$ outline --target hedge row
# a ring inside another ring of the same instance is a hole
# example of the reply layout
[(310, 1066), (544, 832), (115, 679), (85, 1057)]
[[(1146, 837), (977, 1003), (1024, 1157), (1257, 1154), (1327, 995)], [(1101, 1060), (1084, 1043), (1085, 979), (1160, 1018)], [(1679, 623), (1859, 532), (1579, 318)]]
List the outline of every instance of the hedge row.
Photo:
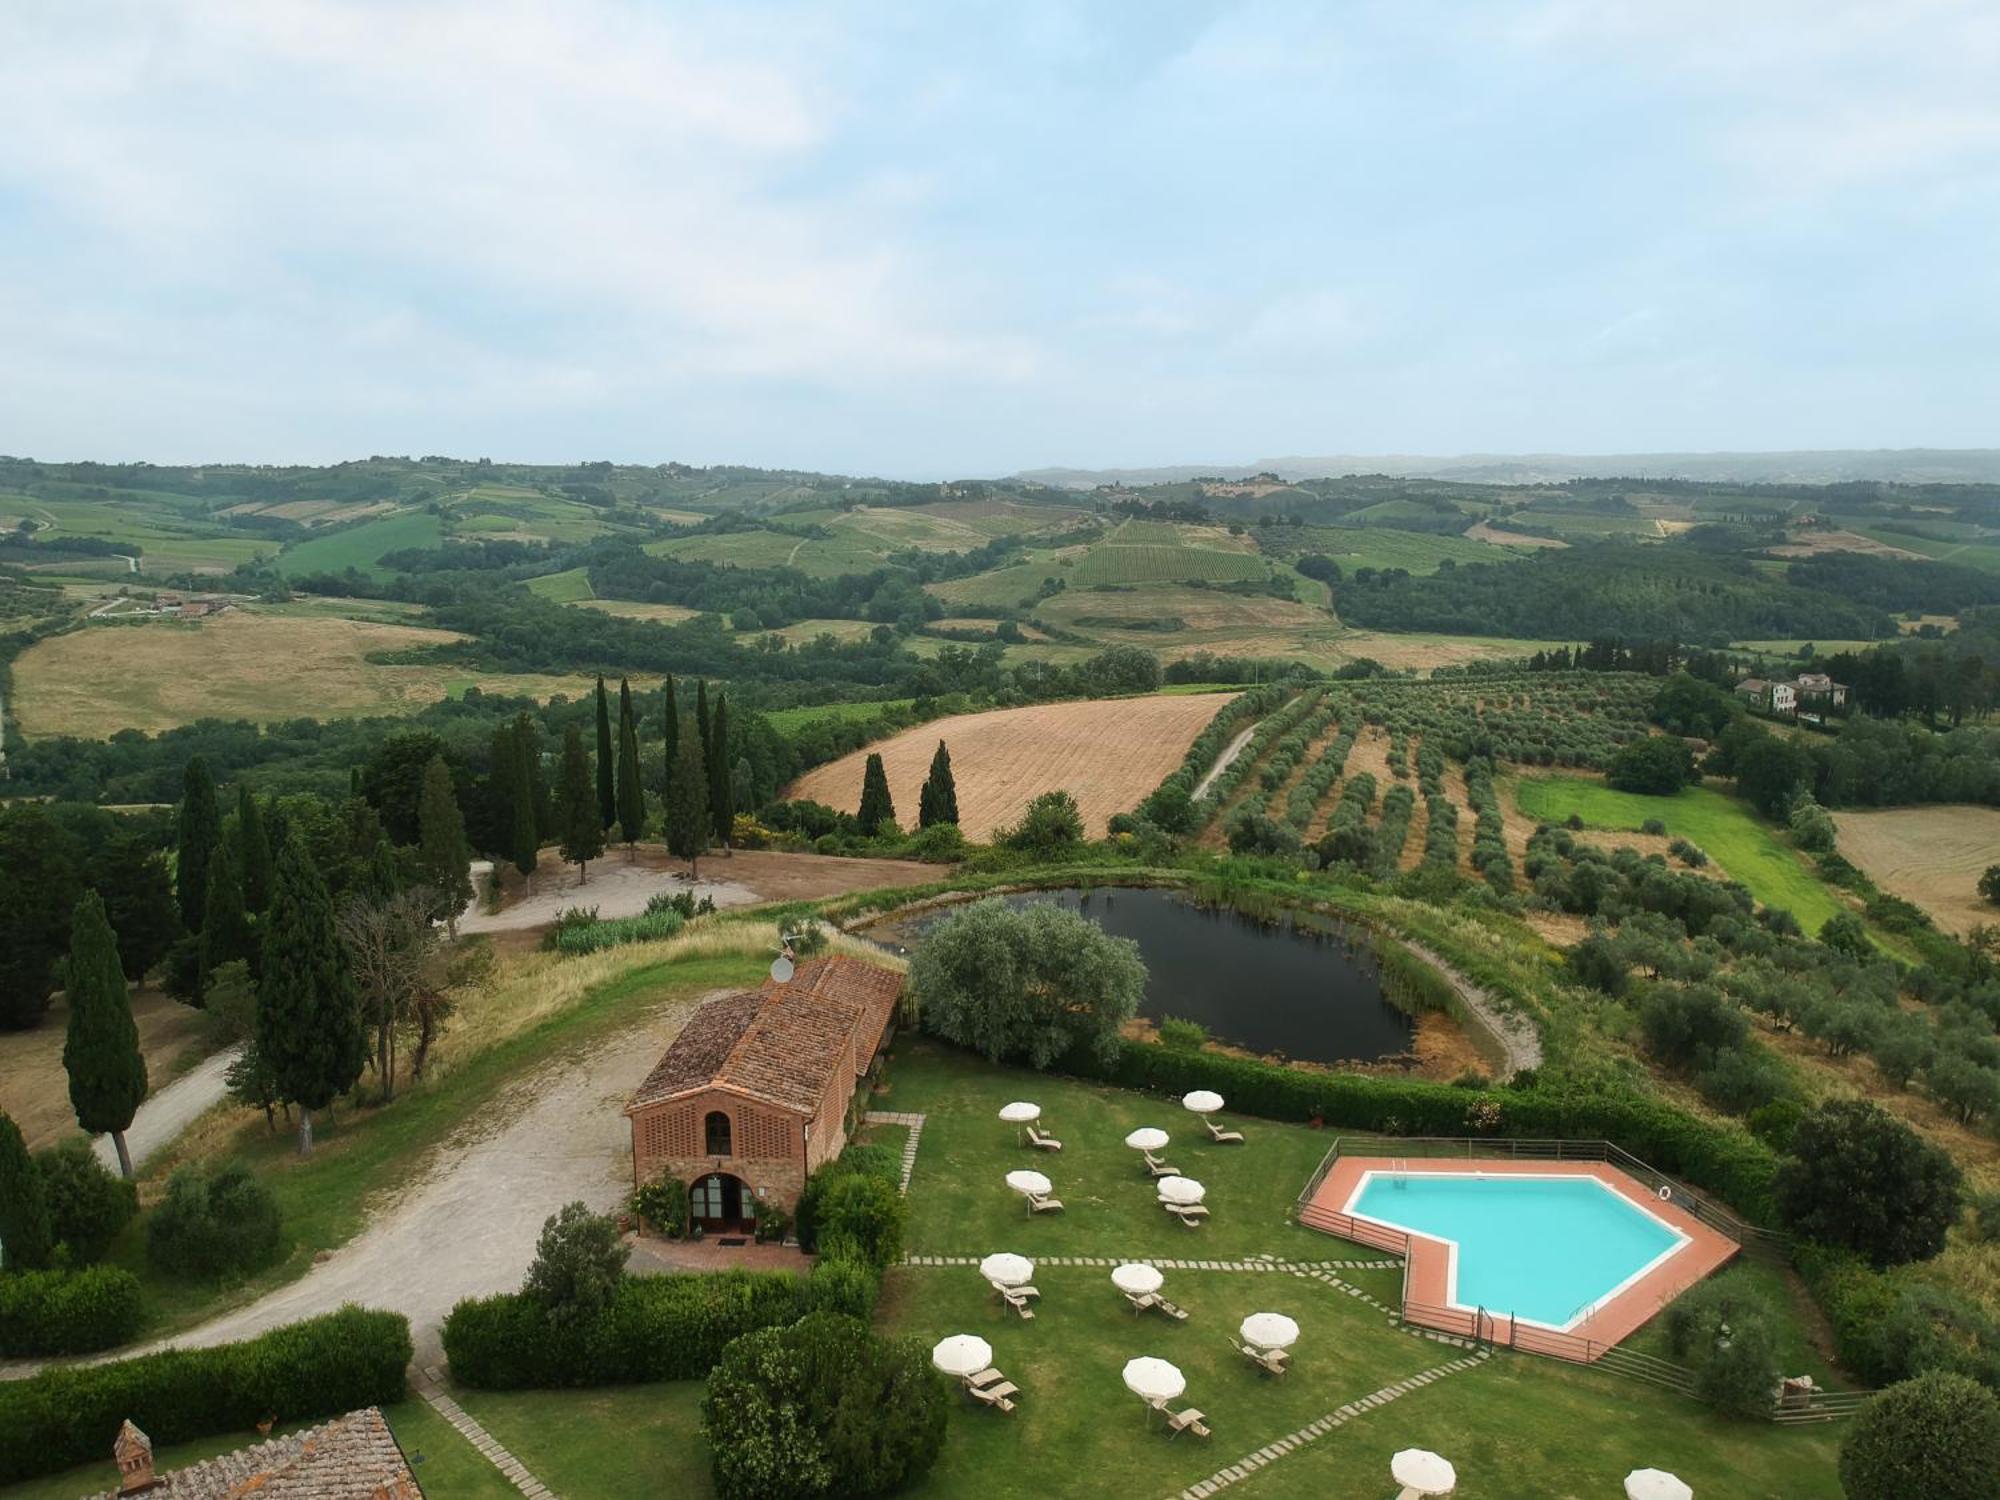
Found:
[(0, 1276), (0, 1356), (80, 1354), (95, 1352), (130, 1341), (137, 1334), (143, 1315), (143, 1298), (137, 1277), (122, 1268), (96, 1266), (77, 1271), (59, 1270), (14, 1273)]
[(1392, 878), (1397, 872), (1414, 810), (1414, 793), (1407, 785), (1398, 784), (1391, 787), (1382, 799), (1382, 808), (1376, 836), (1375, 857), (1372, 872), (1380, 879)]
[(1427, 796), (1427, 820), (1424, 847), (1423, 864), (1428, 867), (1455, 870), (1458, 862), (1457, 806), (1441, 793)]
[(1283, 819), (1302, 836), (1309, 826), (1319, 805), (1341, 774), (1355, 741), (1354, 733), (1347, 729), (1327, 745), (1287, 796)]
[(1167, 776), (1156, 791), (1175, 788), (1190, 795), (1245, 721), (1262, 718), (1292, 696), (1296, 689), (1293, 684), (1267, 683), (1239, 694), (1222, 707), (1190, 745), (1180, 766)]
[(1201, 1087), (1222, 1094), (1231, 1110), (1288, 1122), (1319, 1121), (1336, 1128), (1393, 1135), (1457, 1137), (1484, 1133), (1519, 1138), (1607, 1139), (1656, 1168), (1717, 1195), (1752, 1222), (1769, 1219), (1776, 1154), (1741, 1127), (1708, 1123), (1663, 1104), (1632, 1096), (1519, 1089), (1481, 1090), (1406, 1079), (1303, 1071), (1204, 1051), (1184, 1052), (1126, 1040), (1108, 1066), (1096, 1066), (1088, 1056), (1064, 1059), (1067, 1070), (1127, 1088), (1176, 1096)]
[(119, 1426), (129, 1418), (161, 1446), (232, 1432), (246, 1432), (267, 1418), (289, 1423), (402, 1400), (406, 1393), (406, 1370), (413, 1353), (407, 1320), (401, 1315), (348, 1306), (335, 1313), (279, 1328), (245, 1342), (203, 1349), (177, 1349), (112, 1363), (51, 1369), (25, 1380), (0, 1383), (0, 1484), (109, 1459)]
[(732, 1339), (760, 1328), (786, 1325), (811, 1312), (833, 1311), (867, 1320), (872, 1311), (878, 1276), (871, 1268), (846, 1258), (824, 1257), (805, 1278), (783, 1271), (626, 1276), (609, 1306), (596, 1317), (565, 1324), (551, 1323), (542, 1305), (516, 1292), (459, 1302), (444, 1322), (443, 1342), (453, 1378), (466, 1386), (488, 1389), (560, 1388), (701, 1378), (713, 1368)]
[(1196, 808), (1196, 814), (1202, 826), (1212, 819), (1249, 775), (1270, 748), (1281, 740), (1313, 711), (1325, 694), (1324, 688), (1307, 691), (1279, 710), (1260, 721), (1243, 749), (1230, 764), (1219, 772)]

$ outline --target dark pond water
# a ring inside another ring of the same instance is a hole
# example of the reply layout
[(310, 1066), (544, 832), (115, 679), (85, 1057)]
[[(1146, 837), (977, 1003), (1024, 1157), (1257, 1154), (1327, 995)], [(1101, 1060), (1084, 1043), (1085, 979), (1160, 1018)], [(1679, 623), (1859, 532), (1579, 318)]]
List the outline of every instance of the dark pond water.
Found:
[[(1045, 902), (1083, 913), (1113, 935), (1135, 940), (1150, 974), (1140, 1013), (1154, 1022), (1169, 1016), (1199, 1021), (1215, 1039), (1258, 1052), (1315, 1062), (1370, 1061), (1407, 1053), (1413, 1040), (1413, 1019), (1384, 999), (1372, 956), (1363, 950), (1351, 954), (1337, 936), (1292, 924), (1268, 926), (1234, 912), (1201, 907), (1168, 889), (1096, 888), (1017, 893), (1000, 898), (1015, 906)], [(926, 930), (958, 908), (948, 907), (874, 925), (868, 936), (905, 949), (919, 945)]]

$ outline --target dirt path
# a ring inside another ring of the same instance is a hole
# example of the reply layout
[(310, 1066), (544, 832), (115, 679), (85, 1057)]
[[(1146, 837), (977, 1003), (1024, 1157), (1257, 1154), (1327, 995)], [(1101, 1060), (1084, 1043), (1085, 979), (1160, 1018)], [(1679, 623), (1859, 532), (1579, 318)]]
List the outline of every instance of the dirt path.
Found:
[(1200, 801), (1211, 785), (1235, 760), (1247, 745), (1258, 727), (1254, 723), (1242, 731), (1221, 753), (1214, 764), (1195, 787), (1191, 800)]
[[(141, 1104), (126, 1135), (127, 1147), (135, 1168), (141, 1167), (155, 1154), (173, 1142), (188, 1125), (227, 1095), (226, 1071), (242, 1050), (237, 1045), (207, 1058), (188, 1073), (154, 1093)], [(98, 1135), (92, 1143), (95, 1154), (103, 1164), (116, 1171), (115, 1147), (108, 1135)]]
[[(585, 1053), (555, 1059), (492, 1102), (444, 1143), (414, 1181), (374, 1213), (370, 1227), (315, 1265), (299, 1280), (165, 1343), (191, 1348), (230, 1342), (355, 1302), (409, 1316), (419, 1366), (439, 1361), (441, 1321), (459, 1299), (518, 1288), (545, 1218), (578, 1198), (600, 1211), (615, 1208), (630, 1189), (630, 1135), (621, 1107), (700, 1001), (698, 996), (663, 1005)], [(16, 1377), (29, 1371), (24, 1365), (0, 1372)]]
[[(67, 998), (58, 994), (38, 1026), (23, 1032), (0, 1033), (0, 1107), (17, 1123), (31, 1151), (52, 1146), (78, 1131), (61, 1056), (67, 1030)], [(171, 1087), (179, 1074), (214, 1046), (205, 1014), (144, 986), (132, 993), (131, 1006), (153, 1093), (157, 1096)]]

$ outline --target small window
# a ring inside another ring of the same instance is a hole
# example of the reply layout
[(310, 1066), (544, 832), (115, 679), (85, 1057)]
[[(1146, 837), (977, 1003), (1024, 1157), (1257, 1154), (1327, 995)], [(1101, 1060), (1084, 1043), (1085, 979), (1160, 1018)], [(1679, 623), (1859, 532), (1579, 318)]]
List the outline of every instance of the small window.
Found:
[(733, 1154), (731, 1120), (725, 1112), (714, 1111), (707, 1114), (705, 1120), (705, 1154), (713, 1156), (728, 1156)]

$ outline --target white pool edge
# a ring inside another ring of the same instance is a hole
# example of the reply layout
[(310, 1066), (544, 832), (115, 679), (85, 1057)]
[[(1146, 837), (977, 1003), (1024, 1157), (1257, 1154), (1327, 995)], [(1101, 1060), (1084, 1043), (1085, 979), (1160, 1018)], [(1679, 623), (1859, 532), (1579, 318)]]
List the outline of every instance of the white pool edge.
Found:
[(1675, 1242), (1607, 1292), (1591, 1300), (1567, 1322), (1559, 1325), (1505, 1311), (1509, 1321), (1566, 1335), (1602, 1308), (1658, 1270), (1671, 1258), (1694, 1243), (1693, 1238), (1634, 1199), (1618, 1191), (1593, 1173), (1442, 1171), (1417, 1171), (1365, 1168), (1341, 1209), (1350, 1217), (1385, 1226), (1403, 1234), (1443, 1245), (1447, 1253), (1447, 1305), (1455, 1310), (1477, 1314), (1483, 1310), (1490, 1316), (1502, 1315), (1495, 1309), (1484, 1309), (1458, 1299), (1459, 1242), (1434, 1232), (1422, 1230), (1355, 1208), (1375, 1178), (1415, 1177), (1480, 1181), (1586, 1181), (1656, 1224)]

